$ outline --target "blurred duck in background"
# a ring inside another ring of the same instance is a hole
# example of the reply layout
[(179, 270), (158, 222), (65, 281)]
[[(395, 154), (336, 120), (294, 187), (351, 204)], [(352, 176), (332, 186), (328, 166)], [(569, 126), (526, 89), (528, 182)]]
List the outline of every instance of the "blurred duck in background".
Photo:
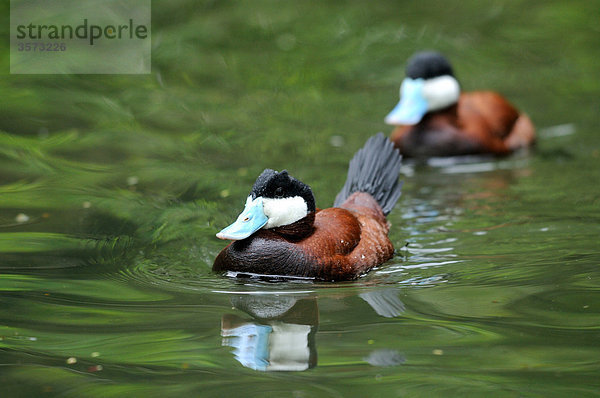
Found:
[(391, 135), (391, 139), (404, 156), (413, 157), (434, 157), (481, 154), (507, 155), (521, 148), (527, 148), (535, 142), (535, 129), (529, 117), (519, 111), (498, 93), (489, 91), (461, 92), (459, 84), (447, 59), (439, 53), (431, 51), (417, 53), (409, 59), (406, 69), (406, 76), (400, 87), (400, 101), (396, 106), (385, 118), (385, 123), (396, 126)]

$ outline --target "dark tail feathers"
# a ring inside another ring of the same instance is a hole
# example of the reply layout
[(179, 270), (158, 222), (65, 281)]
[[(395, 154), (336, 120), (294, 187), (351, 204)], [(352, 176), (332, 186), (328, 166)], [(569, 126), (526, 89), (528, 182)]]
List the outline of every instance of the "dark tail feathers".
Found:
[(386, 215), (390, 212), (401, 195), (402, 182), (398, 180), (402, 157), (391, 141), (386, 138), (382, 132), (368, 139), (363, 148), (356, 152), (349, 164), (347, 179), (342, 189), (337, 196), (333, 206), (339, 207), (352, 193), (359, 191), (368, 193), (375, 198)]

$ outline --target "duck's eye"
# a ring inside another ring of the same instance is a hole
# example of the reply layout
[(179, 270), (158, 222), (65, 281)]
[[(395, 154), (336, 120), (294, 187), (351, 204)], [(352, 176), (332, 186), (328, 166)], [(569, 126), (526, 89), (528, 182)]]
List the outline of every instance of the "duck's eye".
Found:
[(277, 188), (276, 189), (274, 193), (277, 198), (281, 198), (283, 195), (283, 188), (279, 187)]
[(247, 222), (251, 219), (249, 217), (245, 217), (243, 220), (245, 222)]

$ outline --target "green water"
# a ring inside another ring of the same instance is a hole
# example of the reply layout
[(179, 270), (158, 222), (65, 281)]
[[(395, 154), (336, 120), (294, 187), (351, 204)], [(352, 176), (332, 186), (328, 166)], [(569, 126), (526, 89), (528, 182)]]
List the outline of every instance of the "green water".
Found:
[[(230, 397), (265, 397), (600, 396), (600, 139), (598, 133), (600, 103), (598, 1), (549, 1), (437, 2), (245, 1), (227, 2), (179, 0), (152, 3), (152, 75), (134, 76), (69, 75), (9, 76), (7, 42), (2, 42), (0, 94), (0, 379), (1, 397)], [(391, 130), (382, 119), (395, 104), (404, 62), (414, 51), (433, 47), (448, 54), (465, 89), (488, 88), (499, 91), (530, 115), (540, 130), (536, 151), (501, 160), (483, 158), (405, 166), (403, 170), (404, 194), (389, 218), (396, 255), (391, 261), (355, 282), (337, 284), (236, 279), (211, 273), (212, 262), (224, 243), (213, 236), (236, 217), (256, 176), (266, 167), (284, 169), (312, 186), (319, 207), (328, 207), (343, 184), (348, 160), (372, 133)], [(2, 3), (2, 13), (7, 31), (9, 5)]]

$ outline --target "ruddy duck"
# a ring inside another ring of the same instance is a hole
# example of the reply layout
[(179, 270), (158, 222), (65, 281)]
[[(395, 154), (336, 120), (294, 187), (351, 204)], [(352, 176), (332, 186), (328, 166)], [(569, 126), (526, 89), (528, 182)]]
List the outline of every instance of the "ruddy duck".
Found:
[(383, 134), (379, 133), (368, 140), (363, 148), (358, 151), (350, 162), (347, 179), (332, 208), (316, 209), (312, 188), (288, 174), (286, 170), (279, 172), (269, 169), (264, 170), (257, 179), (246, 201), (245, 209), (234, 223), (218, 233), (217, 237), (234, 241), (222, 250), (215, 260), (212, 270), (265, 275), (306, 277), (321, 280), (333, 281), (354, 279), (391, 258), (394, 252), (393, 246), (387, 235), (389, 228), (386, 216), (392, 209), (401, 194), (401, 183), (398, 179), (401, 162), (400, 153)]
[(487, 153), (498, 155), (506, 155), (518, 149), (532, 145), (535, 140), (535, 129), (529, 117), (520, 112), (499, 94), (490, 91), (460, 92), (459, 84), (447, 59), (437, 52), (419, 52), (409, 59), (406, 69), (406, 77), (400, 86), (400, 102), (385, 118), (385, 123), (397, 126), (393, 131), (390, 138), (405, 156), (419, 157), (449, 156)]

